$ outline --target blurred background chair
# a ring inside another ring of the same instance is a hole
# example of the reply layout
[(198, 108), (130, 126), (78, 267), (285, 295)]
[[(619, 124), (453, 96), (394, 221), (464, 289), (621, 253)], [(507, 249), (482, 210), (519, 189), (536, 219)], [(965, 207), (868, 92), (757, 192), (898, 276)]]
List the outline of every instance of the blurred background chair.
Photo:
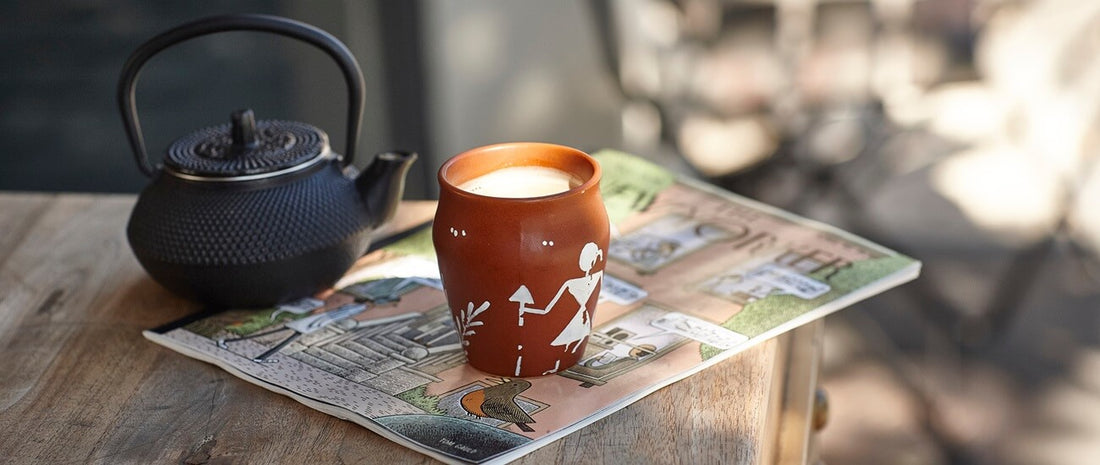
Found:
[[(1057, 1), (776, 0), (748, 1), (691, 0), (592, 2), (608, 64), (622, 91), (622, 146), (739, 193), (837, 225), (926, 261), (921, 280), (833, 319), (858, 336), (862, 349), (891, 373), (879, 387), (893, 385), (914, 408), (909, 448), (924, 463), (1003, 463), (1005, 454), (980, 451), (982, 446), (1001, 445), (1027, 428), (997, 424), (1005, 419), (1027, 417), (1009, 404), (1042, 391), (1048, 381), (1071, 374), (1075, 350), (1096, 345), (1099, 329), (1090, 314), (1097, 307), (1100, 168), (1096, 164), (1100, 101), (1095, 55), (1100, 51), (1100, 6)], [(842, 462), (895, 463), (897, 456), (853, 445)], [(1047, 359), (1029, 365), (1028, 359), (1048, 350)]]

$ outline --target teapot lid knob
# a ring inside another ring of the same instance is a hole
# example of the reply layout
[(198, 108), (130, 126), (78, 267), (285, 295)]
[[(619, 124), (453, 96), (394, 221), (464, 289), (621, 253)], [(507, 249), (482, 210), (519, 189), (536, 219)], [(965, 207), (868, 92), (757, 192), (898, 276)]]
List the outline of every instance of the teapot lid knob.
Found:
[(255, 149), (259, 146), (259, 141), (256, 132), (256, 125), (254, 113), (250, 108), (236, 111), (231, 114), (231, 154), (236, 155), (243, 154)]

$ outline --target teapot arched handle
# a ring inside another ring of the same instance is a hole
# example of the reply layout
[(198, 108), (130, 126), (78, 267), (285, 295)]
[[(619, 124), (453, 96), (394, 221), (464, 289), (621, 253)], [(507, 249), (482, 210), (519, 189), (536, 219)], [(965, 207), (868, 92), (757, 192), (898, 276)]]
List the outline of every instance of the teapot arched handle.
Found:
[(236, 14), (208, 17), (184, 24), (162, 33), (147, 41), (132, 53), (125, 63), (117, 88), (117, 97), (129, 141), (139, 168), (147, 176), (153, 176), (157, 170), (149, 161), (137, 113), (135, 98), (135, 85), (142, 67), (152, 56), (173, 45), (197, 37), (221, 32), (242, 30), (268, 32), (298, 39), (319, 48), (337, 62), (346, 81), (348, 93), (347, 132), (343, 163), (346, 167), (354, 158), (364, 107), (364, 79), (360, 67), (348, 48), (334, 36), (320, 29), (305, 23), (277, 16), (253, 14)]

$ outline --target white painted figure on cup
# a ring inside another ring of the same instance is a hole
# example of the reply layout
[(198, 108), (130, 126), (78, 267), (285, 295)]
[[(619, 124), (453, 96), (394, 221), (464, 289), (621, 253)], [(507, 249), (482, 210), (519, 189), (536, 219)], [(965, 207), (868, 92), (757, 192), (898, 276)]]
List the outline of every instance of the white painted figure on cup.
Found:
[(550, 312), (558, 303), (563, 294), (567, 291), (577, 302), (578, 310), (561, 332), (551, 343), (552, 346), (563, 346), (565, 351), (569, 351), (572, 344), (572, 352), (576, 352), (582, 341), (588, 336), (591, 329), (591, 320), (587, 303), (599, 285), (603, 275), (603, 271), (591, 272), (597, 261), (603, 259), (603, 252), (595, 243), (589, 242), (584, 245), (580, 253), (578, 263), (580, 270), (584, 272), (584, 276), (570, 279), (565, 281), (547, 306), (543, 309), (530, 308), (526, 306), (535, 302), (526, 285), (521, 285), (509, 300), (519, 303), (519, 326), (524, 326), (524, 313), (531, 313), (544, 315)]

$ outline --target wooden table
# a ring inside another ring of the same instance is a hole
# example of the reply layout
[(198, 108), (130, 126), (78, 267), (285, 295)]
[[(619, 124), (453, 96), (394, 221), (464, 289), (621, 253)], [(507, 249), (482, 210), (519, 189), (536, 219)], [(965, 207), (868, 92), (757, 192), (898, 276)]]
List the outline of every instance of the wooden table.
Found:
[[(181, 355), (146, 341), (140, 332), (199, 310), (198, 304), (175, 297), (149, 279), (132, 256), (123, 229), (136, 197), (119, 195), (36, 194), (0, 193), (0, 459), (7, 463), (429, 463), (435, 461), (389, 441), (357, 425), (324, 414), (239, 379), (211, 365)], [(517, 463), (806, 463), (812, 454), (810, 419), (822, 325), (812, 324), (760, 345), (714, 367), (661, 390), (608, 417), (524, 457)], [(406, 202), (392, 231), (431, 216), (432, 202)]]

